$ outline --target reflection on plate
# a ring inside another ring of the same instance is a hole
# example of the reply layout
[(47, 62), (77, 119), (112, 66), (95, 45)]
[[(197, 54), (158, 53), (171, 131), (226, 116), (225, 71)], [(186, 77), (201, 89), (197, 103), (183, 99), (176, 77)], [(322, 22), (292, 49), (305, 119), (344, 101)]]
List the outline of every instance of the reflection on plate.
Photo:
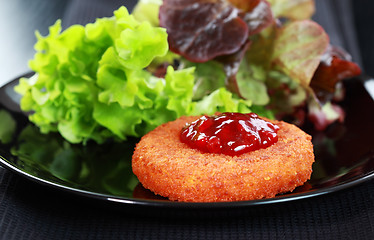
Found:
[(28, 121), (27, 116), (19, 110), (19, 96), (13, 91), (13, 87), (18, 83), (18, 78), (0, 89), (0, 128), (7, 129), (9, 136), (1, 137), (7, 141), (0, 144), (0, 163), (3, 167), (28, 178), (47, 185), (89, 197), (130, 204), (170, 207), (230, 207), (260, 205), (288, 201), (325, 194), (349, 187), (367, 180), (374, 178), (374, 102), (365, 90), (360, 79), (354, 79), (346, 82), (347, 90), (347, 98), (342, 104), (346, 111), (347, 117), (344, 124), (338, 123), (331, 126), (324, 132), (316, 132), (305, 127), (304, 130), (312, 135), (315, 148), (316, 161), (313, 166), (313, 172), (311, 180), (291, 193), (286, 193), (270, 199), (251, 201), (215, 203), (189, 203), (173, 202), (158, 196), (143, 188), (131, 170), (131, 158), (134, 147), (138, 139), (131, 139), (125, 142), (108, 142), (102, 145), (89, 143), (85, 146), (67, 143), (56, 133), (45, 135), (40, 133), (38, 129)]

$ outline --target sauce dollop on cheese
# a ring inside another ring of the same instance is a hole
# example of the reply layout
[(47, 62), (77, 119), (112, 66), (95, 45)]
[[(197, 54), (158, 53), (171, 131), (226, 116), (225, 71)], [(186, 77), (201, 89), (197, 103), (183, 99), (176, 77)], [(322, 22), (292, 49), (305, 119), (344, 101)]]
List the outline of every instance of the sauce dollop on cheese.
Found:
[(211, 153), (219, 153), (234, 156), (263, 148), (267, 148), (278, 141), (277, 131), (279, 130), (279, 126), (270, 122), (260, 118), (257, 114), (253, 113), (244, 114), (240, 113), (230, 113), (226, 112), (215, 116), (203, 116), (195, 121), (185, 126), (182, 130), (180, 136), (181, 141), (193, 148), (201, 150), (202, 152)]

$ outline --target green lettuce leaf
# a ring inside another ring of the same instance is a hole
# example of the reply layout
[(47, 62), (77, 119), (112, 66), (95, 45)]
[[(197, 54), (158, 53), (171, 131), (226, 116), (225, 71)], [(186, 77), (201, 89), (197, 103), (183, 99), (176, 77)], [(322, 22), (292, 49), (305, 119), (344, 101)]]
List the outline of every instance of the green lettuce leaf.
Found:
[(187, 68), (188, 67), (194, 67), (195, 69), (194, 76), (195, 74), (194, 93), (193, 98), (197, 100), (201, 99), (205, 96), (220, 88), (225, 87), (226, 75), (222, 65), (216, 61), (210, 61), (203, 63), (195, 63), (184, 60), (182, 65)]
[(149, 22), (153, 26), (159, 26), (159, 8), (162, 4), (162, 0), (139, 0), (135, 7), (134, 8), (132, 13), (137, 20), (140, 21), (145, 21)]
[(315, 7), (314, 0), (267, 0), (271, 5), (271, 6), (273, 12), (276, 17), (285, 17), (293, 20), (297, 20), (310, 19), (314, 13), (315, 11)]
[[(178, 117), (183, 115), (187, 115), (192, 101), (193, 77), (193, 69), (188, 69), (175, 71), (170, 67), (165, 79), (153, 77), (147, 71), (137, 75), (133, 72), (129, 75), (125, 82), (124, 86), (131, 84), (134, 88), (122, 92), (122, 96), (130, 95), (131, 99), (124, 104), (120, 101), (116, 100), (110, 101), (100, 101), (96, 103), (93, 114), (95, 120), (103, 126), (109, 129), (120, 139), (126, 139), (127, 136), (134, 136), (139, 137), (163, 123), (173, 120)], [(113, 82), (112, 77), (104, 73), (106, 77), (105, 80)], [(116, 93), (114, 88), (106, 92), (111, 92)], [(102, 70), (103, 72), (111, 70), (107, 68)]]
[(128, 28), (122, 31), (119, 38), (115, 40), (115, 47), (123, 65), (128, 68), (133, 69), (141, 69), (147, 67), (152, 61), (156, 57), (163, 56), (167, 53), (168, 49), (167, 37), (166, 30), (162, 28), (153, 27), (147, 22), (142, 22), (138, 27), (134, 29)]
[(205, 114), (211, 115), (220, 112), (238, 112), (247, 113), (252, 111), (248, 108), (252, 105), (251, 101), (240, 99), (235, 98), (231, 92), (224, 88), (219, 88), (213, 92), (209, 95), (203, 98), (201, 101), (197, 102), (193, 110), (192, 115), (196, 115)]
[(265, 82), (267, 78), (267, 74), (264, 68), (261, 66), (253, 64), (249, 64), (245, 59), (243, 59), (236, 77), (239, 89), (241, 90), (241, 93), (244, 98), (251, 101), (255, 105), (265, 105), (269, 103), (269, 97), (267, 91), (267, 87)]

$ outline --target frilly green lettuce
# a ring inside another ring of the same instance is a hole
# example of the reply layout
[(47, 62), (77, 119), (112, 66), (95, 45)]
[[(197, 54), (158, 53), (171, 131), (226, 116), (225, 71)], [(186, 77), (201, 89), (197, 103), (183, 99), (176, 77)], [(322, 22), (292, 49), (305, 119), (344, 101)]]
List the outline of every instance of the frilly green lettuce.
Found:
[(36, 74), (29, 79), (23, 78), (15, 89), (22, 97), (20, 105), (23, 111), (30, 111), (29, 119), (40, 128), (41, 132), (45, 133), (58, 131), (66, 139), (72, 143), (84, 143), (91, 140), (101, 143), (110, 138), (125, 140), (130, 136), (139, 137), (161, 124), (175, 119), (183, 115), (202, 114), (218, 111), (249, 111), (250, 101), (240, 100), (225, 89), (221, 88), (203, 97), (198, 101), (193, 100), (195, 79), (194, 74), (195, 68), (191, 67), (180, 70), (175, 70), (170, 66), (164, 78), (156, 77), (144, 69), (155, 59), (165, 56), (168, 51), (167, 34), (165, 29), (151, 26), (150, 22), (140, 22), (130, 15), (124, 6), (114, 12), (114, 17), (97, 19), (95, 23), (84, 26), (74, 25), (62, 32), (60, 20), (50, 27), (48, 36), (44, 37), (37, 33), (36, 53), (34, 59), (30, 61), (30, 67)]
[(134, 8), (133, 12), (132, 12), (135, 18), (140, 21), (145, 21), (149, 22), (154, 26), (159, 26), (159, 8), (162, 3), (162, 0), (139, 0), (135, 7)]

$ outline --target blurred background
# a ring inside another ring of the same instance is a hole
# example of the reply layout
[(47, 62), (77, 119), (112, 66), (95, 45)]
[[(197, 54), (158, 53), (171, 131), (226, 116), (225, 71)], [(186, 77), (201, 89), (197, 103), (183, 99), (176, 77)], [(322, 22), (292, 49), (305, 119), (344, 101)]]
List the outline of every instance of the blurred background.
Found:
[[(55, 23), (56, 19), (62, 19), (62, 24), (64, 28), (76, 23), (83, 24), (94, 21), (96, 17), (111, 16), (114, 10), (125, 4), (130, 11), (137, 2), (136, 0), (10, 0), (0, 0), (0, 86), (13, 79), (29, 71), (28, 64), (28, 60), (33, 58), (34, 52), (33, 46), (36, 41), (34, 32), (37, 30), (43, 35), (47, 35), (49, 26)], [(371, 43), (374, 43), (374, 31), (372, 13), (374, 6), (374, 0), (315, 0), (317, 9), (314, 19), (322, 25), (330, 36), (330, 41), (335, 45), (342, 47), (352, 54), (353, 60), (359, 64), (364, 70), (364, 74), (374, 76), (374, 48)]]

